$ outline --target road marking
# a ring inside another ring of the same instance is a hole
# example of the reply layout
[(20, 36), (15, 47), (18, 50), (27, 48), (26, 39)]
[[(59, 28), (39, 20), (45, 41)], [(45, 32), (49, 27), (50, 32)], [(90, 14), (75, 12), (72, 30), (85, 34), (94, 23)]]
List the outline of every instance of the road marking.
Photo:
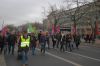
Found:
[(4, 55), (1, 54), (0, 57), (0, 66), (6, 66), (6, 61), (5, 63)]
[(71, 52), (67, 51), (64, 52), (69, 53), (71, 54), (80, 56), (86, 58), (93, 60), (98, 61), (100, 62), (100, 59), (98, 59), (87, 56), (76, 53)]
[[(44, 52), (47, 54), (53, 57), (66, 62), (71, 64), (75, 66), (83, 66), (74, 62), (63, 58), (53, 54), (48, 52)], [(41, 49), (36, 49), (39, 50)]]

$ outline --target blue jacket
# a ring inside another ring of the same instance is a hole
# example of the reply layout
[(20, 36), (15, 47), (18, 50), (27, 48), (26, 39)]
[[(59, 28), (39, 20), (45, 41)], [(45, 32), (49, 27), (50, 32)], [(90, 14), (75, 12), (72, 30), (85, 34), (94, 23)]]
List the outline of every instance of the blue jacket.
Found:
[(41, 36), (40, 39), (40, 43), (45, 43), (46, 41), (46, 37), (45, 36)]

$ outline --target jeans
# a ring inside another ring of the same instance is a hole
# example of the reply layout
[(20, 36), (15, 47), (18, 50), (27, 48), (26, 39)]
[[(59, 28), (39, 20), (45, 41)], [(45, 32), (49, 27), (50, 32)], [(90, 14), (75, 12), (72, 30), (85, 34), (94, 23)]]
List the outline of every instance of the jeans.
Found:
[(70, 42), (66, 42), (66, 52), (67, 50), (67, 46), (70, 50), (71, 52), (72, 50)]
[(59, 48), (59, 44), (61, 43), (59, 39), (57, 42), (57, 48)]
[(41, 43), (41, 53), (45, 53), (45, 43)]
[(8, 46), (9, 48), (9, 54), (12, 50), (12, 54), (14, 54), (14, 50), (15, 46), (14, 45), (10, 45)]
[(53, 41), (53, 48), (55, 48), (56, 42), (57, 41)]
[(9, 45), (4, 45), (4, 54), (7, 54), (8, 46)]
[(32, 55), (34, 55), (35, 49), (34, 45), (32, 48)]
[(50, 48), (49, 44), (49, 40), (47, 40), (46, 43), (48, 46), (48, 50)]
[(28, 54), (27, 56), (28, 52), (28, 51), (23, 50), (22, 53), (22, 64), (27, 64), (28, 60)]

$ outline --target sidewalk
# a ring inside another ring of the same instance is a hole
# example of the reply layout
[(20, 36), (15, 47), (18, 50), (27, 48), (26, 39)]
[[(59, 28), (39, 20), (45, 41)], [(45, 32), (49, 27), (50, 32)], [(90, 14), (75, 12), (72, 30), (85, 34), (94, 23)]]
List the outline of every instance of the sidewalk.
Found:
[(97, 39), (95, 43), (94, 42), (93, 46), (98, 47), (100, 48), (100, 39)]
[(4, 55), (2, 54), (0, 54), (0, 66), (6, 66), (6, 61), (5, 63)]
[(96, 39), (95, 43), (84, 43), (86, 42), (82, 40), (81, 46), (90, 46), (100, 48), (100, 39)]

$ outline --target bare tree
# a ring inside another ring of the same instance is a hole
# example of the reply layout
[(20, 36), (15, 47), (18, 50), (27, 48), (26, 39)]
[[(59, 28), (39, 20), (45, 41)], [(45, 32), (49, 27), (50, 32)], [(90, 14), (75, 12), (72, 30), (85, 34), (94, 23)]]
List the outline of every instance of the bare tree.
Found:
[[(92, 4), (87, 4), (90, 2), (87, 0), (65, 0), (64, 2), (66, 3), (66, 7), (62, 5), (61, 5), (59, 10), (56, 6), (57, 5), (50, 5), (48, 15), (49, 13), (48, 18), (49, 21), (50, 19), (50, 22), (53, 22), (55, 26), (59, 23), (61, 24), (61, 21), (59, 21), (63, 18), (66, 18), (64, 19), (69, 18), (75, 25), (79, 24), (79, 20), (84, 16), (85, 16), (86, 13), (87, 15), (89, 8), (90, 10), (92, 6), (90, 5)], [(85, 7), (84, 8), (84, 6), (85, 6)], [(90, 6), (91, 6), (91, 7), (90, 8)]]
[[(47, 16), (50, 23), (48, 24), (52, 23), (50, 24), (54, 24), (54, 28), (55, 26), (56, 27), (58, 19), (57, 12), (58, 14), (58, 7), (57, 9), (56, 5), (50, 5), (48, 11), (49, 9), (48, 14), (48, 16)], [(55, 28), (53, 29), (56, 30)]]
[(85, 13), (86, 15), (91, 8), (92, 7), (90, 3), (89, 5), (90, 2), (87, 0), (65, 0), (65, 1), (67, 5), (66, 4), (67, 9), (67, 12), (65, 12), (66, 15), (70, 15), (67, 17), (71, 19), (70, 20), (75, 24), (73, 25), (76, 25), (80, 24), (79, 25), (84, 23), (79, 23), (79, 19), (80, 21), (84, 15), (85, 16), (86, 16)]

